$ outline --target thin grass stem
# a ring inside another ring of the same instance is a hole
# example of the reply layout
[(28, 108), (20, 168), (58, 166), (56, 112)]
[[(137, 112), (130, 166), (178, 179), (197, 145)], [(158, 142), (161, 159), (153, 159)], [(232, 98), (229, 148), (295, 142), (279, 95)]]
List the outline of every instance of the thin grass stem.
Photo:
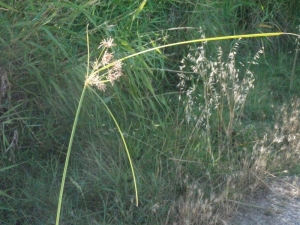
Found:
[(109, 114), (113, 120), (117, 128), (120, 135), (126, 151), (127, 157), (129, 161), (132, 175), (133, 176), (133, 180), (135, 191), (136, 206), (138, 206), (138, 192), (136, 178), (132, 161), (129, 150), (126, 143), (124, 136), (120, 127), (116, 119), (111, 111), (107, 105), (101, 97), (92, 89), (91, 89), (97, 96), (104, 105), (107, 110)]
[[(193, 43), (206, 42), (213, 41), (228, 40), (232, 39), (249, 38), (262, 37), (279, 36), (288, 33), (280, 32), (276, 32), (274, 33), (261, 33), (257, 34), (239, 35), (227, 36), (208, 38), (198, 39), (180, 42), (173, 43), (156, 47), (152, 48), (139, 52), (135, 53), (118, 60), (119, 61), (123, 61), (130, 58), (149, 52), (164, 48), (181, 45), (189, 44)], [(103, 67), (96, 71), (97, 73), (102, 71), (111, 67), (116, 63), (114, 62)], [(294, 35), (298, 36), (298, 35), (290, 33), (288, 34), (290, 35)]]
[[(65, 162), (62, 180), (60, 190), (58, 204), (57, 208), (56, 223), (54, 224), (59, 225), (61, 210), (62, 201), (64, 190), (64, 188), (66, 177), (69, 161), (71, 151), (74, 138), (77, 125), (79, 116), (83, 101), (86, 92), (86, 88), (87, 86), (85, 82), (81, 95), (77, 109), (74, 121), (72, 128), (72, 130), (69, 143), (66, 157)], [(88, 31), (87, 34), (87, 42), (88, 60), (88, 64), (89, 62), (90, 55), (89, 46), (89, 42)], [(89, 69), (87, 65), (87, 74), (88, 76)], [(87, 24), (87, 28), (88, 30), (88, 26)]]
[(62, 180), (61, 183), (59, 198), (58, 203), (56, 221), (55, 225), (59, 225), (60, 216), (61, 210), (62, 200), (63, 196), (64, 188), (66, 177), (69, 161), (71, 150), (73, 142), (76, 129), (80, 112), (85, 94), (86, 90), (86, 86), (85, 85), (82, 91), (80, 99), (76, 113), (75, 119), (73, 125), (69, 143), (66, 157), (65, 162)]

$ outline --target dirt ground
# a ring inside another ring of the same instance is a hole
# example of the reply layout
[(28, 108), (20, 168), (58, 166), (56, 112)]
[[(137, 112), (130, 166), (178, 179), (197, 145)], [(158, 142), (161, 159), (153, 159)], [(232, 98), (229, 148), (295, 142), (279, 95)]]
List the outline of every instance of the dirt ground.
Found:
[(290, 177), (278, 178), (266, 183), (267, 191), (263, 191), (252, 196), (245, 200), (240, 206), (238, 211), (234, 217), (228, 220), (227, 220), (225, 224), (232, 225), (300, 225), (300, 179), (294, 175), (293, 177), (289, 176)]

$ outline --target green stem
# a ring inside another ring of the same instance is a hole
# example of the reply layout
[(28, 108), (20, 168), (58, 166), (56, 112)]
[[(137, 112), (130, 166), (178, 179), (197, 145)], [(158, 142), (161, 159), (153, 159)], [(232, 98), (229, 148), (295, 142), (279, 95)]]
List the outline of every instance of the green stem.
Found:
[(91, 89), (97, 96), (101, 101), (103, 103), (107, 110), (114, 122), (117, 128), (120, 135), (126, 151), (127, 157), (129, 161), (132, 175), (133, 177), (133, 181), (135, 190), (136, 206), (138, 206), (138, 192), (136, 178), (132, 161), (129, 150), (126, 143), (124, 136), (120, 127), (116, 119), (111, 111), (107, 105), (99, 95), (92, 89)]
[[(236, 39), (243, 38), (247, 38), (264, 37), (277, 36), (285, 34), (287, 35), (300, 36), (292, 33), (276, 32), (274, 33), (265, 33), (251, 34), (239, 35), (227, 36), (217, 37), (198, 39), (180, 42), (173, 43), (165, 45), (159, 46), (142, 51), (138, 52), (122, 58), (123, 59), (117, 60), (119, 61), (123, 61), (130, 58), (149, 52), (160, 49), (175, 46), (189, 44), (203, 42), (215, 41), (226, 40)], [(113, 66), (116, 63), (114, 62), (103, 67), (96, 71), (94, 72), (98, 73)]]
[(66, 157), (65, 162), (62, 180), (61, 183), (59, 198), (57, 210), (56, 223), (54, 224), (59, 225), (60, 216), (62, 201), (63, 196), (64, 188), (66, 177), (68, 166), (71, 150), (75, 133), (78, 120), (81, 108), (86, 90), (86, 85), (85, 85), (82, 91), (78, 107), (76, 113), (75, 119), (73, 124), (72, 131), (70, 138), (69, 144)]

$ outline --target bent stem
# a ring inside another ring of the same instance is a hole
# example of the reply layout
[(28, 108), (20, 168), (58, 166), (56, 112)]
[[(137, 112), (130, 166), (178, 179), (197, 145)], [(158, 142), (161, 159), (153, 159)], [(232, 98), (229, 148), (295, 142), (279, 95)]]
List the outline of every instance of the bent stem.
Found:
[(129, 160), (131, 171), (133, 177), (133, 181), (135, 190), (136, 206), (138, 206), (138, 196), (137, 185), (136, 178), (132, 161), (129, 150), (128, 149), (124, 136), (120, 127), (117, 121), (109, 108), (102, 98), (92, 89), (92, 90), (97, 96), (104, 105), (105, 106), (107, 110), (114, 122), (116, 126), (121, 137), (122, 141), (124, 145), (128, 160)]
[[(229, 40), (233, 39), (248, 38), (263, 37), (278, 36), (286, 34), (287, 35), (300, 36), (300, 35), (295, 34), (291, 33), (278, 32), (274, 32), (276, 33), (265, 33), (251, 34), (241, 35), (225, 36), (219, 37), (205, 38), (192, 40), (180, 42), (173, 43), (165, 45), (159, 46), (142, 51), (138, 52), (122, 58), (123, 59), (117, 60), (120, 61), (120, 62), (133, 57), (149, 52), (160, 49), (174, 46), (190, 44), (195, 43), (207, 42), (212, 41)], [(103, 67), (96, 71), (98, 73), (113, 66), (115, 62), (113, 62)]]

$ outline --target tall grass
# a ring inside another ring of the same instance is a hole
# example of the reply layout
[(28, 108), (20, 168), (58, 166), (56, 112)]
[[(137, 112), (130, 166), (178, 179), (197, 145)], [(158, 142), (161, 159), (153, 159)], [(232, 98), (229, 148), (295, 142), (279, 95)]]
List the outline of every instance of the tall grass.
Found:
[[(162, 48), (184, 44), (232, 39), (258, 37), (282, 35), (284, 33), (278, 33), (256, 34), (231, 36), (211, 38), (204, 38), (196, 40), (181, 42), (157, 47), (133, 54), (111, 63), (110, 62), (113, 58), (112, 53), (108, 53), (107, 50), (97, 58), (93, 65), (93, 69), (90, 73), (87, 66), (87, 70), (86, 81), (80, 98), (73, 126), (70, 140), (66, 158), (62, 181), (60, 192), (57, 214), (56, 224), (59, 224), (61, 206), (65, 181), (70, 154), (76, 128), (80, 111), (86, 90), (87, 86), (96, 86), (99, 90), (104, 91), (106, 90), (106, 82), (111, 82), (112, 84), (122, 75), (121, 68), (121, 62), (132, 57)], [(226, 135), (230, 138), (229, 145), (231, 145), (231, 141), (233, 129), (233, 121), (235, 117), (236, 108), (242, 109), (244, 105), (248, 91), (252, 87), (253, 83), (252, 73), (248, 70), (245, 73), (250, 74), (250, 78), (246, 77), (243, 82), (243, 86), (240, 88), (237, 83), (239, 78), (235, 68), (234, 56), (237, 46), (236, 46), (231, 54), (231, 60), (226, 68), (223, 68), (221, 60), (218, 68), (220, 73), (226, 73), (226, 69), (230, 71), (230, 75), (224, 74), (220, 76), (220, 80), (221, 86), (225, 86), (230, 85), (230, 87), (222, 87), (222, 95), (226, 95), (230, 113), (228, 125), (225, 126)], [(136, 197), (136, 206), (138, 206), (138, 194), (135, 173), (129, 151), (122, 132), (115, 118), (108, 107), (106, 107), (113, 119), (122, 138), (130, 164), (133, 177), (133, 182), (135, 187)], [(210, 89), (215, 81), (204, 81), (204, 85), (205, 105), (208, 107), (211, 101), (207, 95), (211, 94), (211, 92), (216, 90), (214, 88)], [(210, 140), (211, 136), (210, 130), (209, 119), (210, 115), (206, 115), (207, 121), (206, 128), (207, 126), (208, 146), (208, 150), (214, 162), (214, 158), (212, 153)], [(110, 48), (114, 46), (112, 38), (108, 40), (104, 40), (100, 46), (104, 46), (106, 48)], [(100, 72), (111, 67), (113, 69), (108, 70), (107, 74), (99, 75)], [(223, 104), (223, 102), (216, 101), (217, 107)], [(220, 121), (223, 125), (222, 113), (219, 111), (221, 116)], [(212, 67), (212, 74), (216, 73), (215, 69)], [(198, 60), (194, 60), (195, 63), (202, 63)], [(213, 93), (217, 97), (221, 95), (217, 93)], [(206, 108), (205, 111), (208, 113), (210, 109)], [(203, 54), (201, 60), (205, 61)], [(89, 45), (88, 43), (88, 57), (89, 55)], [(227, 80), (227, 76), (229, 76), (230, 81)], [(89, 43), (88, 35), (87, 36), (87, 42)], [(198, 72), (196, 68), (193, 72)], [(202, 78), (206, 80), (207, 76)], [(209, 65), (204, 67), (209, 68)], [(255, 58), (259, 57), (257, 54)], [(198, 73), (203, 74), (201, 71)], [(203, 119), (197, 119), (201, 121)], [(219, 158), (220, 156), (220, 150), (219, 152)]]
[[(189, 53), (191, 48), (199, 47), (199, 25), (203, 26), (207, 37), (225, 36), (244, 32), (248, 33), (273, 32), (286, 26), (292, 31), (294, 26), (280, 19), (278, 9), (287, 10), (286, 4), (271, 6), (267, 3), (236, 5), (229, 3), (154, 1), (101, 2), (81, 1), (71, 2), (11, 2), (1, 1), (1, 52), (0, 65), (7, 77), (1, 88), (1, 135), (4, 160), (0, 161), (2, 168), (8, 168), (13, 163), (27, 162), (9, 170), (1, 171), (1, 189), (6, 195), (1, 196), (2, 203), (0, 223), (20, 224), (54, 224), (59, 196), (62, 204), (60, 223), (89, 224), (159, 224), (191, 222), (209, 224), (222, 219), (235, 210), (245, 193), (253, 192), (260, 187), (266, 171), (280, 174), (289, 166), (289, 171), (296, 172), (297, 168), (288, 156), (298, 153), (290, 151), (285, 155), (275, 150), (297, 145), (289, 137), (289, 133), (297, 137), (297, 126), (293, 125), (293, 130), (278, 130), (275, 136), (265, 134), (273, 130), (272, 125), (276, 120), (279, 127), (295, 115), (298, 105), (294, 103), (294, 113), (288, 110), (288, 102), (284, 120), (273, 116), (290, 95), (298, 96), (294, 89), (287, 94), (273, 84), (283, 75), (286, 82), (281, 84), (285, 91), (289, 89), (291, 72), (296, 54), (288, 55), (288, 50), (296, 50), (285, 34), (277, 37), (246, 39), (241, 39), (235, 60), (246, 64), (260, 47), (265, 46), (264, 57), (260, 57), (259, 66), (251, 67), (256, 81), (241, 109), (234, 111), (234, 119), (230, 120), (229, 100), (226, 100), (226, 92), (222, 92), (224, 106), (213, 113), (210, 119), (210, 136), (205, 136), (206, 130), (192, 122), (186, 123), (183, 102), (178, 101), (179, 94), (176, 86), (179, 82), (178, 74), (181, 59)], [(95, 76), (84, 76), (94, 71), (105, 77), (114, 64), (93, 68), (95, 60), (106, 52), (98, 48), (100, 42), (113, 36), (117, 45), (112, 48), (115, 60), (122, 60), (122, 77), (113, 86), (107, 85), (105, 92), (96, 89), (102, 87)], [(206, 43), (206, 60), (201, 64), (219, 62), (214, 53), (220, 45), (224, 53), (219, 65), (231, 63), (226, 57), (229, 45), (234, 45), (235, 41), (226, 40)], [(241, 28), (235, 13), (244, 5), (254, 12), (247, 29)], [(120, 131), (125, 139), (133, 164), (139, 196), (139, 207), (135, 206), (137, 199), (135, 193), (132, 173)], [(78, 118), (73, 143), (69, 140), (83, 86), (86, 90)], [(273, 45), (280, 63), (271, 61), (268, 53)], [(66, 162), (65, 169), (65, 193), (60, 194), (63, 166)], [(291, 77), (296, 88), (298, 80), (297, 60)], [(86, 28), (89, 23), (89, 57), (87, 51)], [(277, 142), (279, 135), (287, 136), (287, 142)], [(207, 98), (212, 90), (207, 83)], [(119, 126), (119, 131), (111, 115), (113, 114)], [(211, 151), (208, 155), (207, 146), (211, 142)], [(273, 29), (264, 27), (259, 24), (276, 27)], [(218, 129), (219, 122), (223, 120), (222, 128)], [(236, 133), (230, 137), (230, 129)], [(73, 147), (66, 151), (70, 142)], [(70, 158), (66, 164), (67, 151)], [(240, 73), (239, 81), (244, 78)], [(193, 211), (190, 206), (198, 210)]]

